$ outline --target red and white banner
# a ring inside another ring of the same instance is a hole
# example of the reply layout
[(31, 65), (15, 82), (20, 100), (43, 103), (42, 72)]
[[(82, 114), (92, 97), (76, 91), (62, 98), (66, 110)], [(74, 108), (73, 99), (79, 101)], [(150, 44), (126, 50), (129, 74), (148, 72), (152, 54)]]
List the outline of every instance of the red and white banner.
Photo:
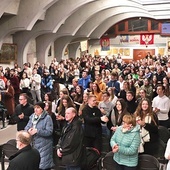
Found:
[(101, 40), (100, 38), (101, 51), (109, 51), (110, 49), (110, 39), (108, 38), (102, 38)]
[(151, 34), (148, 33), (144, 34), (140, 34), (140, 44), (143, 45), (149, 45), (154, 44), (154, 34)]

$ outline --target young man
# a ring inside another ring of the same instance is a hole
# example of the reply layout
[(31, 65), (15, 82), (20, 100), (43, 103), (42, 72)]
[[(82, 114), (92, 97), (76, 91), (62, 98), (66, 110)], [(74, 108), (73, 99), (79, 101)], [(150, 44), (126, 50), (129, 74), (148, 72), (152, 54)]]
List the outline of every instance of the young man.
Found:
[(34, 112), (34, 109), (32, 105), (28, 103), (27, 99), (28, 99), (27, 95), (25, 93), (21, 93), (23, 94), (20, 94), (19, 99), (19, 103), (21, 103), (17, 105), (15, 109), (14, 119), (17, 123), (17, 131), (24, 130), (24, 129), (27, 124), (29, 120), (29, 116)]
[(67, 121), (67, 125), (63, 129), (61, 137), (57, 145), (57, 155), (62, 158), (62, 162), (65, 166), (66, 164), (66, 170), (81, 170), (82, 159), (83, 155), (83, 131), (81, 123), (77, 116), (77, 112), (74, 107), (69, 107), (71, 108), (66, 109), (65, 116), (65, 120)]
[(170, 99), (164, 94), (165, 88), (163, 85), (158, 85), (157, 88), (157, 92), (158, 96), (156, 96), (153, 100), (152, 105), (154, 113), (156, 113), (158, 117), (159, 123), (159, 125), (164, 126), (168, 128), (170, 127), (169, 118), (168, 114), (170, 109)]
[(128, 91), (126, 94), (126, 98), (127, 110), (130, 114), (133, 114), (135, 111), (137, 107), (137, 105), (134, 94), (132, 91)]
[(97, 149), (98, 149), (99, 153), (101, 151), (102, 143), (102, 127), (101, 123), (105, 123), (108, 122), (108, 119), (106, 115), (102, 115), (101, 111), (100, 110), (96, 105), (97, 104), (96, 100), (96, 96), (94, 95), (90, 95), (88, 99), (88, 103), (84, 108), (82, 111), (82, 116), (84, 119), (84, 128), (85, 142), (85, 146), (88, 147), (93, 147)]
[(8, 167), (7, 170), (39, 170), (40, 156), (39, 152), (35, 149), (32, 148), (30, 144), (31, 142), (31, 136), (28, 132), (24, 131), (20, 131), (16, 133), (16, 138), (17, 148), (20, 150), (15, 154), (13, 155), (9, 158), (10, 162)]

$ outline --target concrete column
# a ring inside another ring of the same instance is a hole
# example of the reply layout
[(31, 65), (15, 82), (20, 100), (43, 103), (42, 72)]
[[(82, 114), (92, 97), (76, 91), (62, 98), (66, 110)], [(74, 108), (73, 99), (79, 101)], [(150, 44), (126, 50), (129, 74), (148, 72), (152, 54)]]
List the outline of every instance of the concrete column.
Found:
[(76, 54), (81, 51), (79, 50), (80, 44), (80, 42), (75, 42), (77, 43), (72, 43), (68, 45), (69, 57), (70, 58), (76, 59), (75, 58), (77, 57)]

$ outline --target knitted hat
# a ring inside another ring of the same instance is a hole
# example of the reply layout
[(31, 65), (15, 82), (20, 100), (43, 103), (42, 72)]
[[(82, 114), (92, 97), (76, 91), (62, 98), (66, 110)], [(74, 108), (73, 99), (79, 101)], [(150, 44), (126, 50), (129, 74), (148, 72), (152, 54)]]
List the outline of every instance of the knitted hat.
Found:
[(33, 106), (38, 106), (42, 108), (44, 111), (45, 103), (38, 101), (40, 102), (38, 102)]

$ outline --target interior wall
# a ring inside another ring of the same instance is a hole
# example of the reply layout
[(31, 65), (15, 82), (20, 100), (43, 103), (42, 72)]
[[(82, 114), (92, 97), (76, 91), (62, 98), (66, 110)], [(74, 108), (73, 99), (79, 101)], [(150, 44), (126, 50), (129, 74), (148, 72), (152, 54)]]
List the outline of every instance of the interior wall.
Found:
[[(118, 36), (115, 38), (111, 38), (110, 41), (110, 50), (108, 51), (101, 51), (101, 49), (100, 40), (99, 40), (94, 44), (90, 47), (89, 52), (90, 54), (95, 55), (101, 55), (102, 57), (107, 56), (118, 55), (116, 54), (120, 53), (122, 57), (122, 59), (126, 59), (130, 60), (133, 59), (133, 50), (136, 49), (145, 49), (147, 52), (147, 49), (153, 49), (155, 50), (155, 54), (156, 56), (159, 52), (160, 53), (163, 55), (168, 55), (167, 48), (167, 44), (168, 38), (166, 37), (162, 37), (159, 35), (154, 35), (154, 44), (152, 45), (147, 45), (149, 46), (144, 45), (140, 45), (139, 41), (135, 43), (136, 42), (132, 43), (121, 42), (120, 40), (120, 36)], [(139, 34), (138, 37), (140, 36)]]

